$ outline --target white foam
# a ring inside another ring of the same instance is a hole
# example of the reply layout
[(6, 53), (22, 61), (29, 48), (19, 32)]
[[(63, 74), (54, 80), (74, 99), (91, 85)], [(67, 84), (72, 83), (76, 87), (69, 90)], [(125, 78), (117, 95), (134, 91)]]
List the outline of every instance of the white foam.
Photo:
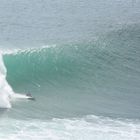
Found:
[(6, 80), (6, 74), (7, 72), (5, 67), (3, 61), (2, 55), (0, 53), (0, 108), (10, 108), (11, 107), (10, 98), (9, 97), (14, 93), (12, 89)]
[[(88, 116), (83, 118), (63, 119), (55, 119), (44, 121), (46, 120), (19, 120), (5, 119), (0, 121), (1, 126), (0, 129), (0, 140), (24, 140), (22, 139), (31, 140), (31, 139), (38, 140), (89, 140), (139, 140), (140, 136), (140, 121), (135, 122), (134, 120), (115, 120), (107, 118), (102, 118), (95, 116)], [(8, 124), (8, 128), (7, 129), (6, 124)]]

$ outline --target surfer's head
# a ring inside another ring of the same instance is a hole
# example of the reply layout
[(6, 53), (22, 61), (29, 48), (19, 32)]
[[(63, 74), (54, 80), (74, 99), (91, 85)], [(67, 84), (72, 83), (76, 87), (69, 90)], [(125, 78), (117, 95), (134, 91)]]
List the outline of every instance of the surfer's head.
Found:
[(29, 93), (28, 93), (25, 95), (31, 97), (33, 96)]

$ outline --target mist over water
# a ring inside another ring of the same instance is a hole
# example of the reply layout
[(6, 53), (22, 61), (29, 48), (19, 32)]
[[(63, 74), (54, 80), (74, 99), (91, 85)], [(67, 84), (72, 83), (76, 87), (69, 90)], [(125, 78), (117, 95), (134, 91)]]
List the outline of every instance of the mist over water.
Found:
[[(86, 0), (88, 1), (78, 0), (67, 1), (47, 0), (21, 1), (13, 0), (9, 1), (5, 0), (0, 0), (0, 81), (1, 97), (7, 94), (7, 91), (23, 94), (30, 93), (36, 98), (36, 101), (23, 100), (11, 101), (12, 109), (0, 109), (0, 139), (4, 140), (11, 139), (16, 139), (20, 140), (25, 139), (50, 139), (55, 140), (59, 139), (70, 140), (76, 139), (100, 140), (104, 139), (109, 140), (115, 139), (116, 140), (138, 140), (140, 136), (139, 127), (140, 129), (140, 89), (139, 85), (140, 81), (140, 4), (139, 0), (130, 0), (126, 1), (122, 0), (109, 0), (105, 1), (101, 0)], [(2, 102), (4, 98), (0, 98)]]

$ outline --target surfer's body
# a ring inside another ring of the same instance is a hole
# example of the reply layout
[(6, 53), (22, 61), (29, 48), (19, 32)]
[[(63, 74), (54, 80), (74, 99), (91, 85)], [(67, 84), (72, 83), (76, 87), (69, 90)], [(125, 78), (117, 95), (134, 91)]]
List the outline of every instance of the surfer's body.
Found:
[(26, 98), (30, 100), (35, 100), (34, 96), (33, 98), (32, 96), (29, 92), (28, 94), (25, 95), (29, 98)]

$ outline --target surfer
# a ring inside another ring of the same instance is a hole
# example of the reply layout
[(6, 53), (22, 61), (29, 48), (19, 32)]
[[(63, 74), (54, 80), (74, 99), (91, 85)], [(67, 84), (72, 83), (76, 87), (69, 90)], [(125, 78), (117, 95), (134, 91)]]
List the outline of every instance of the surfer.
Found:
[(32, 95), (29, 93), (27, 93), (26, 96), (30, 97), (27, 99), (31, 100), (35, 100), (34, 96), (33, 98)]

